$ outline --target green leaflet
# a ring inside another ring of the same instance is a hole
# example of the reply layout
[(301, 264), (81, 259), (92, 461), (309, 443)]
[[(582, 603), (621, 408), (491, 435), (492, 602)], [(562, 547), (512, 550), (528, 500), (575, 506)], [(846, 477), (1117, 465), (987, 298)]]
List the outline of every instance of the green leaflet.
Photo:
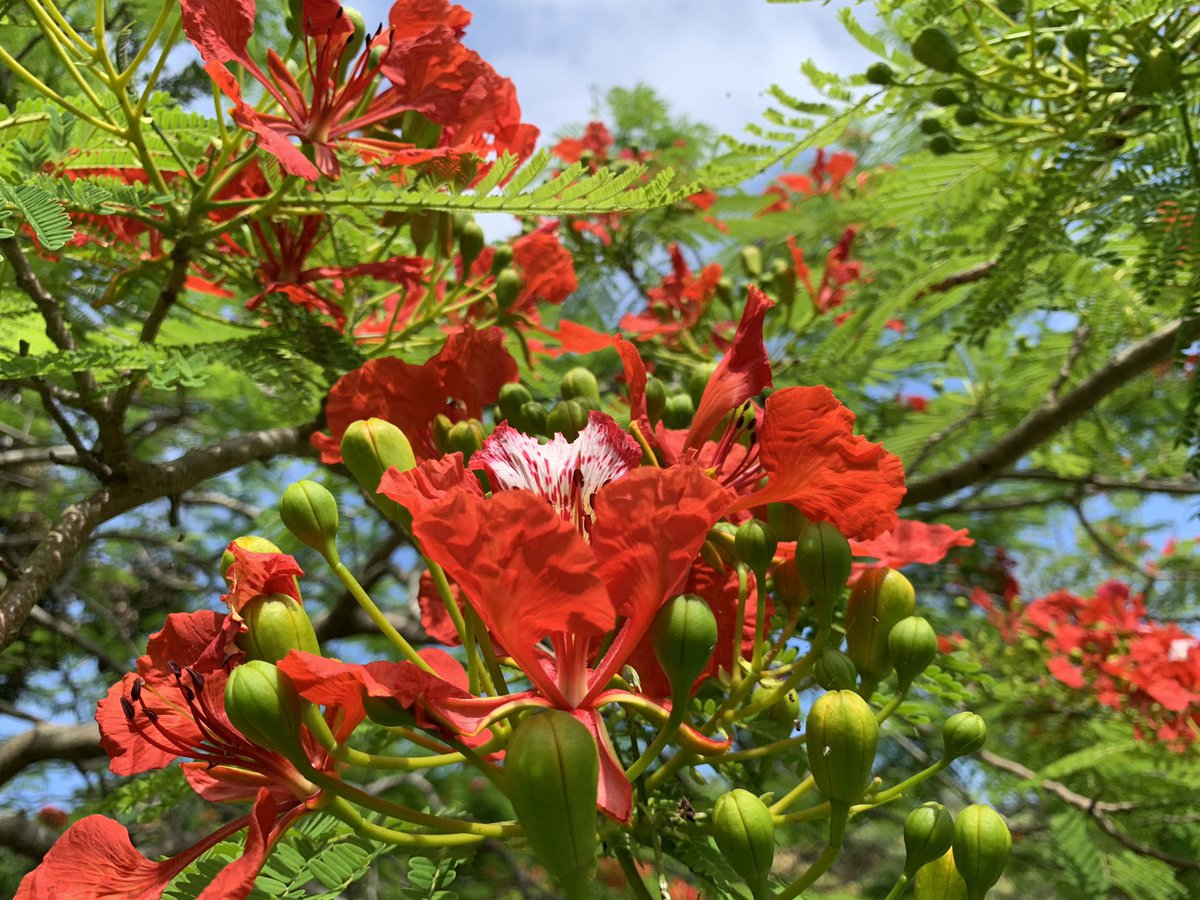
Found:
[(0, 200), (16, 211), (33, 230), (39, 242), (44, 249), (53, 251), (61, 248), (74, 237), (75, 231), (67, 214), (53, 193), (36, 184), (10, 185), (0, 181)]

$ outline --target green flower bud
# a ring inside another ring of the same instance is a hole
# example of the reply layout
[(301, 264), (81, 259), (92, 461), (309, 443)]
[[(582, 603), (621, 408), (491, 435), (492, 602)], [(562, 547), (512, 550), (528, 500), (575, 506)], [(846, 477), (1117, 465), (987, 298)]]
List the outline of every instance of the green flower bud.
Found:
[(362, 699), (364, 710), (368, 718), (376, 724), (386, 727), (409, 727), (416, 724), (416, 718), (412, 711), (406, 708), (393, 698), (376, 698), (364, 693)]
[(709, 605), (696, 594), (684, 594), (672, 598), (658, 611), (651, 632), (651, 639), (654, 652), (672, 687), (672, 696), (680, 701), (686, 699), (693, 685), (708, 664), (717, 641), (717, 623)]
[(827, 522), (809, 522), (802, 528), (796, 541), (795, 556), (795, 566), (798, 574), (813, 600), (818, 621), (826, 624), (831, 621), (834, 607), (840, 600), (851, 570), (852, 554), (849, 543), (836, 527)]
[(966, 807), (955, 817), (955, 831), (953, 844), (955, 865), (967, 887), (967, 900), (982, 900), (1003, 873), (1009, 859), (1012, 844), (1011, 835), (1003, 818), (992, 808), (979, 804)]
[(918, 35), (911, 47), (912, 56), (919, 62), (929, 68), (942, 73), (951, 74), (957, 70), (958, 51), (953, 39), (946, 31), (940, 28), (927, 28)]
[(809, 521), (796, 507), (789, 503), (783, 502), (768, 504), (768, 522), (775, 532), (780, 541), (795, 541)]
[(938, 859), (920, 868), (914, 880), (914, 900), (967, 900), (967, 891), (965, 883), (955, 867), (953, 851), (948, 851)]
[(595, 376), (591, 371), (583, 367), (576, 367), (565, 374), (560, 385), (560, 392), (563, 400), (575, 400), (581, 403), (586, 407), (598, 408), (600, 403), (599, 385)]
[(471, 265), (479, 256), (485, 243), (485, 236), (482, 228), (475, 220), (470, 220), (463, 225), (458, 235), (459, 251), (464, 272), (469, 272)]
[(526, 387), (518, 382), (510, 382), (501, 387), (498, 396), (498, 405), (501, 413), (506, 420), (515, 427), (520, 415), (520, 411), (523, 405), (533, 400), (532, 394)]
[(887, 86), (894, 83), (895, 77), (894, 72), (891, 66), (884, 62), (875, 62), (869, 66), (866, 72), (866, 78), (869, 83), (883, 86)]
[(933, 136), (928, 145), (929, 150), (936, 156), (943, 156), (957, 151), (957, 147), (956, 143), (950, 135), (944, 133)]
[(492, 275), (497, 276), (506, 268), (510, 266), (513, 259), (513, 250), (511, 244), (500, 244), (495, 247), (491, 272)]
[(878, 743), (878, 728), (874, 714), (867, 703), (851, 689), (826, 692), (813, 704), (806, 721), (806, 742), (810, 771), (817, 788), (830, 800), (843, 804), (852, 804), (860, 798), (869, 781)]
[(320, 655), (320, 648), (311, 622), (302, 605), (286, 594), (271, 594), (253, 598), (242, 607), (241, 615), (248, 630), (235, 638), (238, 646), (245, 652), (247, 659), (275, 664), (294, 649)]
[(664, 425), (670, 429), (683, 429), (689, 427), (694, 414), (695, 408), (691, 397), (687, 394), (675, 394), (667, 397), (663, 412), (662, 420)]
[(757, 279), (762, 276), (763, 268), (763, 262), (761, 250), (756, 245), (745, 245), (740, 252), (741, 262), (744, 270), (749, 277), (753, 279)]
[(944, 748), (943, 759), (949, 761), (975, 753), (983, 747), (986, 741), (986, 724), (982, 718), (973, 712), (966, 711), (954, 715), (947, 719), (943, 728), (943, 742)]
[(840, 651), (832, 649), (826, 649), (818, 658), (814, 666), (814, 673), (817, 685), (827, 691), (842, 690), (853, 690), (856, 686), (858, 674), (853, 662), (850, 658)]
[(716, 363), (702, 363), (693, 367), (689, 373), (687, 383), (687, 391), (694, 406), (698, 407), (708, 382), (716, 367)]
[(349, 66), (359, 55), (364, 44), (366, 31), (365, 21), (361, 11), (349, 6), (342, 6), (344, 18), (352, 24), (354, 30), (344, 47), (338, 62), (338, 81), (344, 81)]
[(1069, 51), (1075, 56), (1081, 58), (1086, 57), (1088, 53), (1091, 41), (1091, 32), (1085, 28), (1071, 28), (1064, 34), (1064, 44)]
[(927, 117), (922, 119), (919, 125), (919, 130), (926, 135), (934, 135), (944, 131), (944, 127), (941, 121), (935, 117)]
[(794, 612), (802, 606), (809, 604), (810, 596), (794, 565), (788, 561), (775, 566), (772, 571), (770, 588), (773, 599), (785, 606), (789, 612)]
[(435, 416), (431, 426), (431, 430), (433, 441), (438, 450), (444, 453), (449, 452), (449, 434), (455, 423), (445, 413), (440, 413)]
[(667, 398), (665, 387), (661, 381), (654, 377), (648, 377), (646, 384), (645, 393), (647, 409), (647, 415), (652, 425), (656, 425), (662, 419)]
[(981, 118), (977, 107), (972, 104), (964, 104), (955, 111), (954, 117), (956, 122), (960, 125), (967, 127), (977, 124)]
[(575, 884), (587, 878), (593, 865), (597, 841), (596, 805), (598, 793), (599, 763), (596, 743), (589, 730), (569, 713), (556, 709), (525, 718), (514, 730), (508, 744), (503, 771), (507, 793), (533, 853), (549, 873), (568, 884)]
[(712, 813), (712, 834), (719, 849), (727, 862), (746, 881), (755, 899), (768, 896), (767, 886), (775, 850), (773, 819), (770, 810), (757, 796), (744, 789), (736, 789), (718, 797)]
[(957, 92), (948, 86), (943, 86), (936, 89), (932, 94), (930, 99), (933, 104), (942, 107), (956, 106), (962, 102)]
[(732, 304), (734, 297), (734, 286), (731, 279), (723, 276), (718, 281), (716, 285), (716, 294), (721, 300), (727, 304)]
[(336, 535), (338, 527), (338, 509), (336, 500), (326, 488), (310, 480), (302, 480), (292, 484), (283, 492), (279, 507), (280, 517), (286, 528), (299, 540), (328, 558), (336, 558)]
[(339, 446), (343, 461), (357, 482), (381, 511), (392, 521), (403, 521), (404, 510), (394, 501), (377, 493), (378, 487), (384, 472), (393, 467), (401, 471), (408, 471), (416, 466), (415, 456), (407, 438), (398, 427), (382, 419), (373, 418), (354, 422), (346, 430)]
[(472, 454), (482, 448), (485, 437), (482, 425), (478, 420), (470, 419), (455, 423), (451, 428), (447, 436), (446, 445), (449, 452), (458, 452), (463, 455), (464, 463), (469, 460)]
[(928, 802), (912, 810), (906, 818), (903, 831), (906, 854), (904, 874), (911, 879), (920, 868), (941, 858), (951, 847), (955, 836), (954, 819), (942, 804), (935, 802)]
[(564, 400), (555, 405), (548, 414), (546, 424), (548, 431), (552, 434), (561, 434), (567, 441), (574, 441), (586, 426), (588, 421), (588, 410), (586, 406), (577, 400)]
[(539, 435), (545, 435), (549, 434), (548, 421), (549, 412), (544, 404), (535, 400), (522, 404), (517, 420), (519, 430), (528, 435), (534, 436)]
[(409, 220), (410, 236), (416, 250), (417, 255), (423, 255), (425, 251), (437, 233), (439, 212), (434, 211), (420, 211), (410, 213)]
[(735, 534), (735, 549), (740, 559), (755, 573), (764, 572), (771, 566), (778, 542), (773, 531), (768, 524), (758, 519), (751, 519), (740, 525)]
[[(257, 536), (240, 536), (233, 541), (238, 547), (249, 552), (260, 553), (281, 553), (280, 548), (267, 539)], [(220, 571), (223, 578), (234, 561), (233, 552), (228, 548), (223, 552), (220, 564)]]
[(901, 691), (907, 690), (913, 680), (925, 670), (936, 657), (938, 649), (936, 633), (928, 621), (921, 617), (909, 616), (896, 623), (888, 637), (889, 655), (894, 666)]
[(225, 711), (234, 727), (253, 743), (263, 748), (275, 751), (292, 760), (305, 759), (300, 737), (303, 701), (288, 678), (272, 664), (261, 660), (252, 660), (234, 668), (229, 675), (224, 693)]
[(1057, 47), (1057, 39), (1052, 35), (1044, 35), (1036, 40), (1035, 49), (1038, 54), (1047, 55), (1053, 52)]
[(847, 654), (854, 662), (865, 684), (885, 679), (892, 669), (888, 640), (891, 631), (897, 622), (911, 615), (915, 607), (915, 594), (911, 583), (900, 573), (891, 569), (873, 569), (863, 573), (856, 582), (850, 594), (845, 617)]
[(495, 280), (494, 290), (497, 301), (502, 308), (507, 308), (516, 300), (519, 295), (523, 285), (521, 277), (514, 268), (508, 267), (498, 273)]
[[(799, 697), (797, 691), (793, 689), (778, 695), (777, 699), (761, 713), (760, 717), (780, 726), (785, 726), (789, 732), (793, 729), (800, 712)], [(750, 705), (758, 705), (776, 695), (783, 682), (772, 678), (764, 678), (751, 692)]]

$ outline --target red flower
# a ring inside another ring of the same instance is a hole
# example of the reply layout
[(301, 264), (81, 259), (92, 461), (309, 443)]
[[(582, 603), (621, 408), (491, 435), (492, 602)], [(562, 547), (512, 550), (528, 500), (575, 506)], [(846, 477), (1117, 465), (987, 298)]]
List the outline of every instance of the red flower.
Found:
[(904, 402), (908, 405), (909, 408), (916, 412), (923, 413), (928, 411), (929, 405), (929, 400), (925, 397), (917, 395), (911, 395), (904, 398)]
[(552, 149), (552, 153), (567, 163), (574, 163), (579, 161), (585, 152), (590, 153), (593, 158), (593, 169), (603, 164), (607, 159), (614, 142), (612, 134), (603, 123), (596, 121), (588, 122), (582, 138), (563, 138)]
[(623, 331), (630, 334), (637, 340), (649, 340), (655, 337), (663, 337), (670, 346), (681, 332), (692, 329), (702, 318), (711, 305), (723, 272), (718, 264), (709, 264), (696, 276), (687, 264), (678, 245), (673, 243), (669, 248), (673, 272), (662, 279), (661, 285), (647, 289), (648, 307), (643, 313), (627, 314), (621, 319), (620, 326)]
[[(530, 233), (522, 235), (512, 242), (513, 267), (522, 278), (522, 290), (505, 310), (505, 314), (522, 316), (533, 322), (537, 321), (536, 303), (560, 304), (578, 288), (573, 258), (556, 236), (558, 221), (548, 221)], [(494, 280), (491, 271), (494, 258), (494, 248), (486, 246), (471, 267), (471, 276), (485, 283)], [(494, 308), (489, 309), (485, 303), (473, 308), (494, 315)]]
[(929, 524), (913, 520), (899, 519), (893, 528), (870, 540), (851, 542), (854, 556), (876, 558), (875, 566), (899, 569), (914, 563), (933, 564), (941, 561), (951, 548), (970, 546), (975, 543), (966, 529), (956, 530), (945, 524)]
[[(272, 49), (267, 52), (267, 73), (249, 56), (247, 46), (255, 24), (254, 0), (228, 0), (218, 3), (183, 0), (183, 28), (206, 62), (206, 71), (235, 104), (231, 115), (241, 127), (256, 134), (263, 148), (276, 157), (287, 172), (314, 180), (321, 174), (336, 178), (340, 170), (336, 149), (345, 144), (372, 156), (400, 154), (414, 145), (393, 139), (354, 137), (356, 133), (381, 125), (407, 111), (416, 111), (444, 129), (440, 145), (462, 153), (485, 154), (490, 148), (528, 155), (537, 136), (536, 128), (521, 124), (513, 85), (458, 42), (471, 15), (456, 5), (425, 0), (398, 0), (391, 9), (389, 34), (372, 38), (355, 61), (347, 55), (354, 28), (338, 0), (303, 0), (302, 27), (308, 71), (306, 90)], [(243, 101), (240, 86), (225, 64), (237, 61), (279, 105), (280, 114), (260, 113)], [(315, 164), (290, 142), (294, 138), (313, 148)], [(391, 83), (383, 92), (375, 93), (380, 73)], [(372, 63), (375, 49), (383, 54)]]
[(796, 244), (794, 238), (789, 237), (787, 242), (799, 280), (803, 283), (817, 311), (823, 313), (843, 305), (847, 294), (847, 286), (862, 279), (862, 262), (850, 260), (851, 248), (858, 231), (857, 227), (849, 226), (837, 244), (827, 255), (820, 287), (814, 289), (809, 268), (805, 263), (803, 251)]
[(439, 455), (432, 438), (431, 422), (441, 412), (454, 419), (481, 418), (484, 406), (495, 401), (502, 385), (518, 378), (516, 363), (503, 345), (503, 332), (495, 327), (477, 331), (469, 325), (450, 337), (437, 355), (418, 366), (392, 357), (375, 359), (342, 377), (330, 390), (326, 413), (329, 435), (318, 433), (311, 440), (326, 464), (341, 462), (339, 445), (347, 427), (356, 420), (377, 416), (394, 424), (405, 433), (418, 457), (427, 458)]

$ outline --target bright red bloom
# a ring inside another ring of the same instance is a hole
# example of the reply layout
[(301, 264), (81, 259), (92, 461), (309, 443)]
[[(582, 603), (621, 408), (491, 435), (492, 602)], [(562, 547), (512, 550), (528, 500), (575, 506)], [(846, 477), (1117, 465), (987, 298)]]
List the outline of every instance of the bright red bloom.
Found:
[(301, 598), (296, 578), (304, 574), (294, 558), (288, 554), (247, 550), (234, 541), (227, 548), (234, 558), (225, 574), (230, 590), (222, 597), (222, 601), (228, 604), (235, 615), (239, 614), (244, 604), (257, 597), (270, 594), (285, 594), (300, 602)]
[[(573, 257), (556, 236), (558, 221), (548, 221), (533, 231), (516, 238), (512, 243), (513, 267), (521, 277), (522, 285), (520, 293), (504, 311), (507, 316), (520, 316), (534, 323), (538, 320), (536, 307), (537, 303), (560, 304), (579, 287)], [(492, 268), (495, 250), (490, 246), (484, 248), (472, 265), (470, 275), (484, 284), (493, 282)], [(493, 314), (495, 309), (481, 303), (473, 309)]]
[[(340, 171), (336, 149), (345, 145), (372, 156), (404, 154), (414, 144), (354, 135), (396, 119), (402, 112), (416, 111), (443, 128), (439, 144), (462, 154), (484, 155), (490, 150), (509, 150), (522, 156), (530, 153), (538, 131), (521, 123), (513, 85), (458, 42), (471, 14), (443, 0), (398, 0), (392, 7), (389, 33), (368, 39), (356, 61), (347, 51), (355, 30), (338, 0), (303, 0), (301, 26), (308, 72), (306, 90), (272, 49), (268, 51), (266, 73), (249, 56), (247, 45), (254, 28), (254, 0), (233, 0), (215, 4), (183, 0), (183, 30), (205, 59), (207, 72), (235, 104), (231, 115), (241, 127), (256, 134), (263, 148), (276, 157), (287, 172), (315, 181), (320, 173), (335, 179)], [(244, 101), (237, 81), (225, 65), (237, 61), (277, 102), (281, 113), (260, 113)], [(313, 148), (315, 165), (291, 142), (293, 138)], [(390, 83), (376, 94), (380, 74)], [(382, 51), (378, 61), (372, 62), (372, 50)]]
[(940, 562), (953, 547), (971, 546), (975, 543), (966, 529), (956, 530), (945, 524), (929, 524), (913, 520), (899, 519), (893, 528), (870, 540), (853, 541), (851, 545), (854, 555), (858, 557), (871, 557), (877, 560), (874, 566), (899, 569), (911, 564), (932, 564)]
[(841, 189), (846, 178), (853, 170), (858, 161), (852, 153), (839, 151), (827, 156), (825, 149), (817, 149), (814, 163), (808, 175), (798, 174), (785, 174), (778, 177), (777, 182), (793, 192), (809, 196), (817, 194), (830, 194), (836, 199), (840, 198)]
[(823, 313), (843, 305), (846, 299), (848, 285), (862, 280), (862, 262), (850, 259), (852, 244), (858, 232), (858, 227), (850, 226), (844, 232), (838, 243), (827, 255), (820, 286), (814, 287), (809, 267), (805, 262), (803, 250), (796, 245), (794, 238), (789, 237), (787, 243), (798, 278), (804, 285), (817, 311)]
[(593, 158), (593, 169), (605, 162), (614, 143), (614, 139), (610, 131), (602, 122), (593, 121), (588, 123), (581, 138), (563, 138), (552, 149), (553, 154), (567, 163), (574, 163), (579, 161), (585, 152), (590, 153)]
[(431, 422), (441, 412), (453, 419), (481, 418), (484, 406), (496, 401), (501, 385), (518, 379), (516, 363), (503, 345), (503, 332), (496, 326), (479, 331), (468, 325), (460, 332), (450, 336), (439, 353), (420, 365), (389, 357), (375, 359), (344, 376), (331, 388), (325, 414), (330, 434), (314, 434), (312, 442), (326, 464), (341, 462), (339, 447), (346, 428), (355, 421), (371, 417), (383, 418), (403, 430), (418, 457), (431, 458), (440, 454), (432, 441)]
[(621, 329), (636, 340), (645, 341), (657, 337), (663, 338), (670, 346), (681, 332), (690, 330), (702, 319), (715, 297), (717, 286), (723, 274), (721, 266), (715, 263), (709, 264), (696, 276), (688, 266), (678, 245), (673, 243), (669, 248), (672, 272), (663, 278), (661, 285), (647, 289), (648, 306), (641, 314), (625, 314), (620, 323)]
[(904, 398), (904, 402), (907, 404), (909, 408), (916, 412), (923, 413), (928, 411), (929, 405), (929, 399), (925, 397), (917, 395), (911, 395)]
[[(596, 514), (586, 538), (541, 497), (520, 489), (500, 490), (489, 501), (458, 490), (413, 519), (413, 531), (424, 551), (455, 580), (488, 629), (532, 682), (532, 692), (442, 704), (438, 711), (467, 730), (479, 730), (489, 717), (523, 705), (551, 706), (570, 711), (595, 735), (601, 754), (600, 808), (620, 821), (627, 821), (632, 808), (631, 788), (612, 750), (598, 707), (622, 700), (623, 692), (605, 690), (651, 625), (660, 605), (680, 590), (695, 555), (728, 500), (724, 491), (693, 466), (668, 470), (638, 469), (596, 490), (591, 502)], [(620, 621), (620, 627), (602, 659), (595, 657), (597, 639)], [(551, 660), (538, 647), (547, 637), (555, 653)]]

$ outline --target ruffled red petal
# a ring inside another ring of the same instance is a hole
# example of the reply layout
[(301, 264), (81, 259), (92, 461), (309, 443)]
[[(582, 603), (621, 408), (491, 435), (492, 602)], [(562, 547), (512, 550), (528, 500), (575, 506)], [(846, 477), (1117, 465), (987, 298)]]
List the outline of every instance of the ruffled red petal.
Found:
[(929, 524), (913, 520), (899, 519), (894, 527), (872, 539), (864, 541), (853, 541), (851, 545), (855, 556), (875, 558), (878, 566), (899, 569), (911, 564), (932, 564), (940, 562), (951, 548), (974, 545), (974, 539), (970, 537), (967, 529), (956, 529), (944, 524)]

